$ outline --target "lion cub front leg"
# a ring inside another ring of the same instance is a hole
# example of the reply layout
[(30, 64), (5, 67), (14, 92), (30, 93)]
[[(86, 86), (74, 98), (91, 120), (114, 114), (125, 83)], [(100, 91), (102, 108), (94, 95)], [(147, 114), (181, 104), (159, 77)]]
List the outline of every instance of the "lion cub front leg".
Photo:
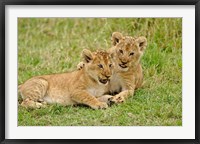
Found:
[(110, 100), (110, 98), (114, 97), (110, 95), (104, 95), (102, 96), (101, 96), (97, 98), (100, 102), (104, 102), (108, 104), (109, 106), (111, 104), (109, 100)]
[(124, 91), (123, 91), (116, 95), (110, 98), (109, 101), (111, 103), (116, 103), (119, 104), (117, 103), (122, 103), (130, 96), (134, 94), (134, 90), (126, 90)]
[(129, 96), (133, 96), (134, 94), (135, 89), (135, 85), (131, 86), (130, 86), (123, 91), (116, 95), (110, 98), (109, 101), (111, 103), (118, 103), (116, 104), (120, 103), (123, 103)]
[(122, 91), (116, 95), (109, 99), (109, 100), (111, 104), (114, 103), (118, 103), (116, 104), (120, 103), (123, 103), (129, 96), (133, 96), (134, 95), (135, 87), (136, 87), (135, 83), (135, 79), (124, 79), (124, 85), (122, 85)]
[(107, 103), (99, 101), (96, 97), (93, 96), (86, 92), (80, 92), (75, 94), (70, 98), (76, 102), (80, 104), (84, 104), (89, 106), (94, 109), (106, 109), (108, 107)]

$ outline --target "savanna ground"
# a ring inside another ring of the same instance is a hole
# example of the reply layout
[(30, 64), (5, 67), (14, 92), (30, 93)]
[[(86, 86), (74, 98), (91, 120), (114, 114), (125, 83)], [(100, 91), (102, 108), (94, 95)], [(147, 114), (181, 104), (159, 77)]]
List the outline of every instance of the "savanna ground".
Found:
[(94, 50), (98, 48), (108, 49), (111, 45), (110, 37), (113, 31), (118, 31), (125, 35), (138, 36), (146, 36), (148, 41), (148, 45), (142, 59), (142, 63), (144, 71), (144, 83), (143, 87), (137, 90), (134, 95), (128, 99), (125, 103), (118, 105), (114, 105), (105, 110), (94, 110), (84, 106), (70, 106), (64, 107), (56, 104), (40, 109), (28, 109), (18, 106), (18, 125), (21, 126), (181, 126), (182, 124), (182, 18), (18, 18), (18, 83), (20, 84), (31, 77), (37, 75), (65, 72), (75, 70), (77, 64), (81, 61), (80, 54), (83, 48)]

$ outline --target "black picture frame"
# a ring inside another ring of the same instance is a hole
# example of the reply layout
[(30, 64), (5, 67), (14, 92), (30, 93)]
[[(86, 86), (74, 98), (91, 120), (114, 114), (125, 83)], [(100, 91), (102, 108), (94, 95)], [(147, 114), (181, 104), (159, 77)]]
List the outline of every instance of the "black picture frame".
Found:
[[(122, 0), (124, 1), (118, 0), (113, 1), (109, 0), (83, 0), (85, 1), (79, 0), (55, 0), (57, 1), (51, 0), (0, 0), (0, 42), (1, 46), (0, 50), (1, 66), (1, 71), (0, 79), (1, 83), (0, 110), (0, 142), (3, 143), (32, 143), (39, 143), (37, 144), (48, 143), (50, 144), (55, 143), (70, 143), (68, 144), (83, 143), (92, 144), (96, 143), (100, 144), (121, 143), (125, 144), (136, 143), (142, 144), (145, 143), (150, 143), (154, 144), (159, 143), (176, 144), (174, 143), (187, 144), (200, 144), (200, 137), (199, 133), (200, 127), (199, 123), (200, 121), (200, 105), (198, 89), (198, 84), (199, 80), (198, 75), (199, 71), (198, 69), (200, 42), (200, 0)], [(6, 66), (5, 57), (6, 56), (5, 49), (5, 7), (8, 5), (194, 5), (195, 7), (195, 72), (197, 75), (195, 73), (195, 139), (116, 139), (118, 140), (112, 139), (89, 139), (91, 140), (81, 139), (77, 140), (73, 139), (61, 139), (57, 140), (47, 139), (31, 139), (27, 140), (19, 139), (5, 139), (5, 96), (6, 98), (5, 90), (6, 80), (5, 82), (6, 73), (5, 64)]]

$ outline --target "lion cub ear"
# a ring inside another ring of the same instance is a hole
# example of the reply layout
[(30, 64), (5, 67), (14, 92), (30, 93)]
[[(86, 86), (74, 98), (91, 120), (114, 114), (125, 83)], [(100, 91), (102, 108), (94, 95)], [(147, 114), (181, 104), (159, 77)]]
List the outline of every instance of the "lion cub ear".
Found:
[(89, 63), (92, 59), (93, 61), (93, 55), (91, 51), (87, 49), (84, 49), (82, 52), (82, 56), (84, 60), (84, 62)]
[(117, 32), (113, 32), (112, 35), (111, 39), (112, 41), (113, 46), (115, 46), (119, 41), (119, 40), (123, 38), (123, 35), (121, 33)]
[(140, 51), (144, 52), (145, 48), (146, 50), (147, 43), (147, 39), (143, 36), (139, 37), (136, 39), (137, 44), (138, 43), (140, 50)]

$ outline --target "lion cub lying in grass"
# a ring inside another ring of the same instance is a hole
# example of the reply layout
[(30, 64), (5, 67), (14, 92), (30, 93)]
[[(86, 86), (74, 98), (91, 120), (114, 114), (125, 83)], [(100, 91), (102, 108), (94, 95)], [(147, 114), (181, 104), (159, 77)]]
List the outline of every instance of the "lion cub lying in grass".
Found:
[[(113, 47), (111, 47), (108, 51), (111, 55), (113, 60), (114, 70), (113, 76), (111, 78), (109, 85), (109, 90), (108, 94), (113, 95), (115, 96), (109, 97), (108, 95), (108, 103), (121, 103), (125, 101), (128, 97), (134, 95), (134, 90), (142, 86), (143, 80), (143, 76), (142, 67), (140, 63), (140, 60), (145, 50), (147, 45), (147, 41), (145, 37), (141, 36), (136, 38), (129, 36), (124, 36), (120, 33), (115, 31), (112, 35), (112, 41)], [(80, 62), (77, 67), (79, 69), (83, 68), (85, 66), (84, 62)]]
[(69, 105), (82, 104), (87, 105), (94, 109), (101, 109), (109, 107), (106, 102), (102, 102), (100, 101), (105, 93), (108, 91), (108, 85), (111, 76), (113, 72), (113, 68), (111, 60), (109, 53), (102, 51), (92, 52), (86, 49), (82, 51), (82, 56), (84, 60), (85, 65), (82, 69), (67, 73), (57, 74), (48, 75), (36, 76), (26, 81), (26, 82), (19, 86), (19, 91), (21, 95), (23, 100), (21, 105), (25, 107), (38, 108), (43, 107), (47, 103), (57, 103), (63, 105)]

